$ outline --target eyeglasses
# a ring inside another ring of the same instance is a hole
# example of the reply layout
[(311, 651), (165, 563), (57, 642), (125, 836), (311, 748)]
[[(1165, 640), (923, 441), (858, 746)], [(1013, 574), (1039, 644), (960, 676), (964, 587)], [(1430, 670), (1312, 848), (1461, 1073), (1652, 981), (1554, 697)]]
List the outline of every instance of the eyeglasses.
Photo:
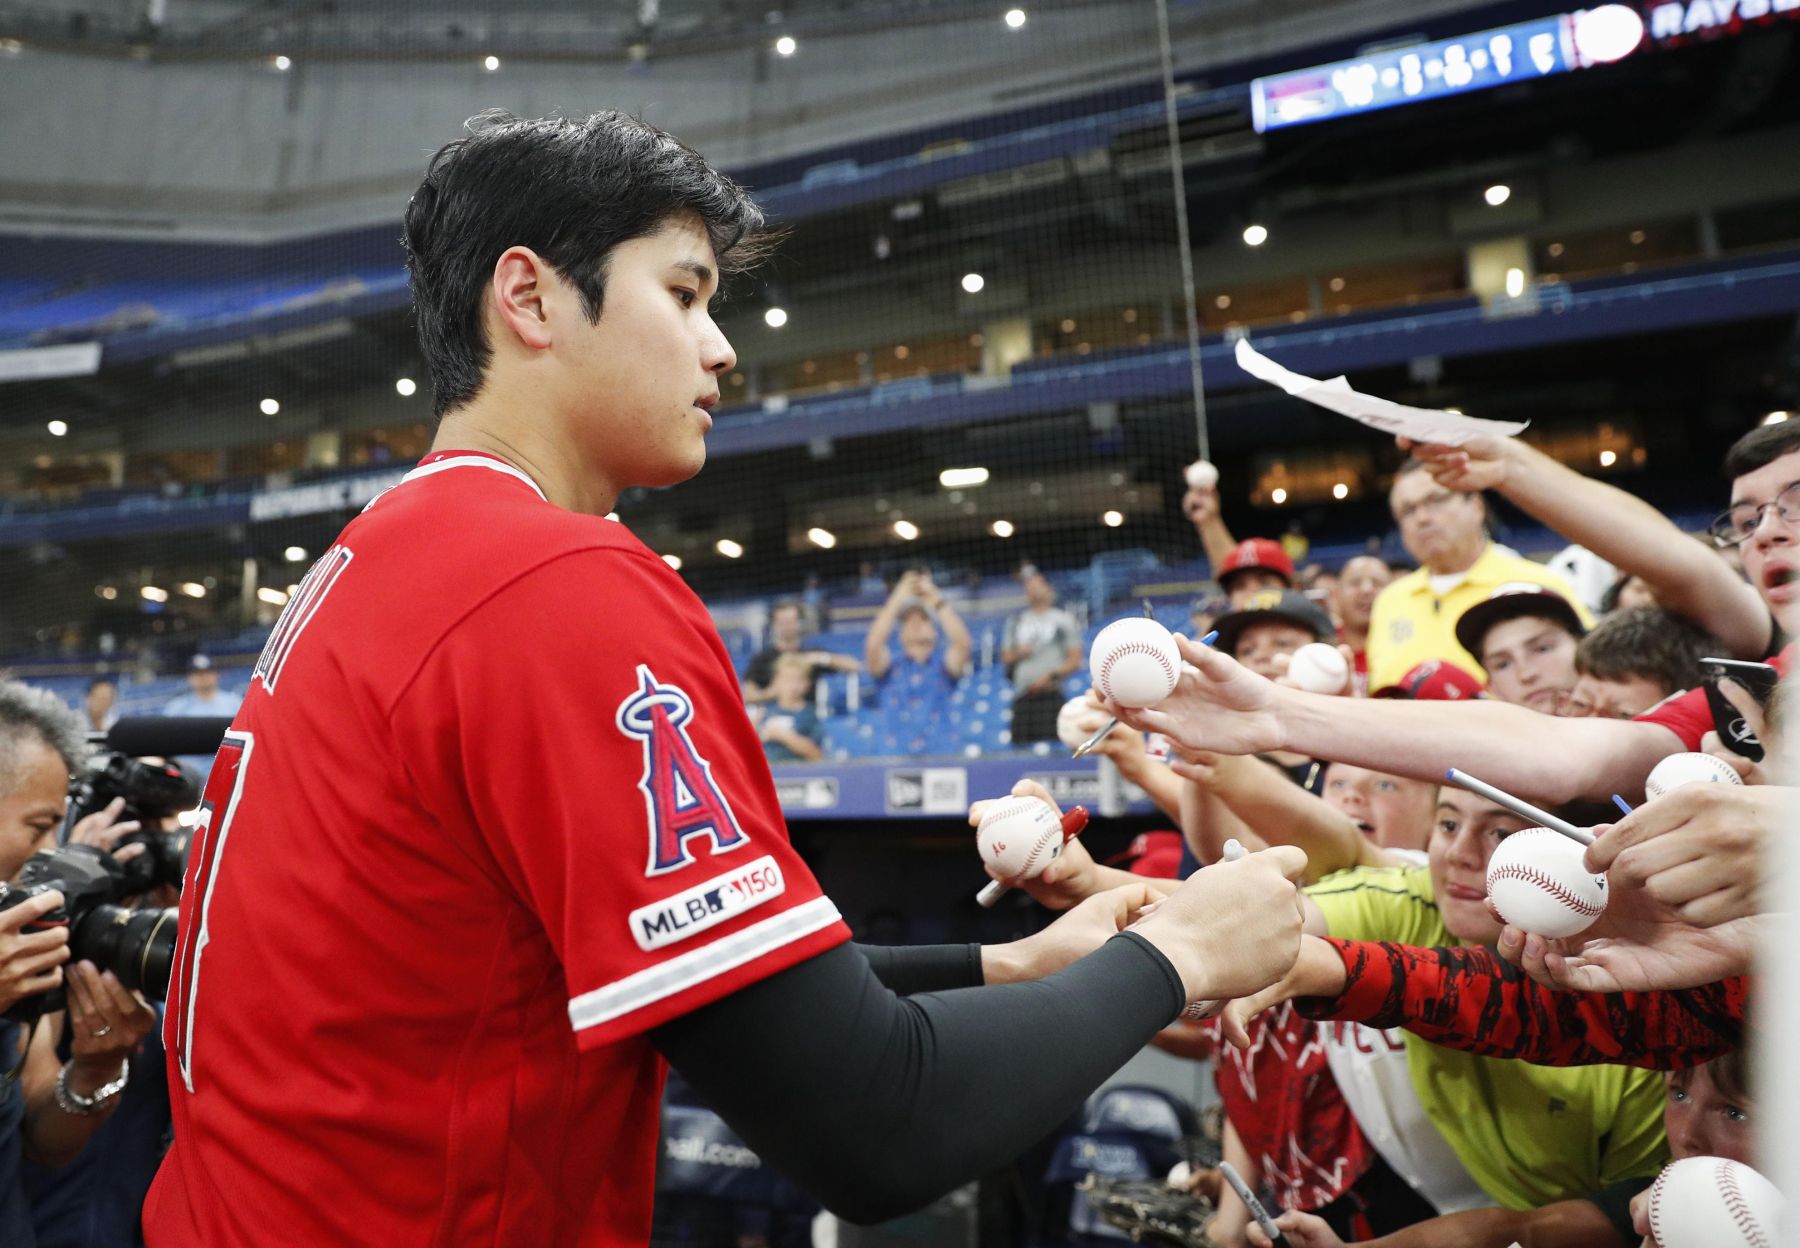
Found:
[(1414, 514), (1427, 510), (1436, 511), (1452, 500), (1462, 496), (1458, 491), (1443, 489), (1423, 496), (1411, 503), (1393, 509), (1394, 520), (1402, 525)]
[(1800, 480), (1783, 487), (1772, 503), (1756, 504), (1745, 502), (1734, 505), (1714, 519), (1709, 527), (1710, 535), (1720, 547), (1729, 547), (1740, 545), (1751, 537), (1761, 525), (1766, 514), (1772, 506), (1782, 522), (1791, 525), (1800, 525)]

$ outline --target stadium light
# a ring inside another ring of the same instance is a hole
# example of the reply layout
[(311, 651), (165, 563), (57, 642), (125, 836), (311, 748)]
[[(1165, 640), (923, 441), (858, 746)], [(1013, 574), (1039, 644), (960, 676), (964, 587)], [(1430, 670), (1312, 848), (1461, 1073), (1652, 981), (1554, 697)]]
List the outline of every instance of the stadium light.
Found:
[(183, 582), (178, 587), (180, 592), (189, 597), (198, 599), (204, 598), (207, 592), (205, 586), (196, 582)]
[(1264, 244), (1267, 240), (1269, 233), (1266, 227), (1260, 224), (1251, 224), (1244, 229), (1242, 239), (1246, 245), (1254, 247)]
[(140, 596), (147, 601), (159, 603), (166, 603), (169, 597), (168, 591), (160, 587), (152, 585), (146, 585), (140, 588)]
[(740, 558), (744, 553), (742, 545), (730, 539), (721, 538), (715, 544), (715, 548), (719, 554), (732, 559)]
[(1004, 539), (1012, 537), (1016, 529), (1010, 521), (1003, 519), (999, 519), (992, 522), (990, 529), (994, 536)]
[(1017, 30), (1023, 27), (1027, 21), (1027, 16), (1024, 10), (1019, 8), (1013, 8), (1006, 11), (1004, 18), (1005, 24), (1011, 29)]
[(1511, 195), (1511, 187), (1505, 184), (1494, 184), (1487, 187), (1484, 193), (1484, 200), (1489, 206), (1498, 207), (1507, 202)]
[(1278, 506), (1286, 503), (1288, 496), (1288, 492), (1283, 488), (1278, 487), (1271, 491), (1271, 501)]
[(1605, 467), (1612, 467), (1617, 461), (1617, 455), (1615, 451), (1609, 449), (1600, 451), (1598, 458), (1600, 466)]
[(499, 70), (501, 66), (501, 62), (498, 56), (490, 54), (484, 58), (483, 65), (486, 71), (491, 72), (495, 72)]
[(280, 72), (287, 72), (292, 66), (292, 60), (287, 56), (278, 54), (273, 58), (272, 63), (274, 69)]
[(919, 529), (910, 521), (902, 519), (893, 522), (892, 529), (896, 536), (905, 541), (914, 541), (919, 535)]
[(940, 485), (947, 489), (973, 488), (985, 484), (990, 478), (989, 470), (984, 467), (976, 466), (963, 468), (948, 468), (941, 471), (939, 475)]
[(293, 563), (304, 561), (307, 557), (308, 552), (303, 547), (296, 545), (291, 545), (284, 550), (284, 557), (288, 562)]
[(814, 527), (808, 530), (807, 537), (815, 545), (823, 549), (831, 549), (838, 543), (834, 534), (822, 528)]
[(96, 586), (96, 592), (98, 596), (104, 600), (111, 601), (116, 600), (118, 593), (116, 587), (109, 585)]
[(1341, 501), (1347, 498), (1349, 494), (1349, 488), (1347, 483), (1339, 482), (1334, 484), (1332, 492), (1334, 498)]
[(788, 315), (783, 308), (777, 306), (768, 308), (764, 314), (764, 321), (768, 327), (776, 329), (782, 328), (788, 321)]
[(783, 57), (792, 57), (797, 50), (797, 42), (792, 36), (784, 35), (775, 40), (774, 49), (777, 54)]
[(1118, 510), (1108, 510), (1100, 517), (1106, 526), (1116, 528), (1123, 525), (1125, 518)]
[(275, 606), (285, 606), (289, 599), (288, 593), (278, 588), (270, 586), (262, 586), (257, 591), (257, 597), (261, 602)]
[(1790, 417), (1791, 413), (1785, 410), (1776, 410), (1768, 413), (1763, 419), (1761, 425), (1772, 425), (1787, 421)]
[(266, 416), (273, 416), (279, 413), (281, 406), (278, 400), (271, 398), (263, 398), (259, 404), (259, 410)]
[(413, 379), (406, 377), (396, 379), (395, 386), (396, 393), (402, 397), (411, 397), (416, 393), (417, 387), (416, 383)]
[(62, 437), (67, 435), (69, 428), (67, 423), (59, 419), (48, 421), (46, 428), (49, 434), (54, 437)]
[(1523, 269), (1516, 267), (1507, 268), (1505, 279), (1505, 288), (1507, 296), (1511, 298), (1518, 298), (1523, 294), (1525, 286), (1525, 275)]
[(677, 554), (670, 553), (660, 556), (663, 560), (671, 569), (679, 571), (683, 565), (683, 561)]
[(964, 275), (961, 281), (962, 288), (966, 293), (973, 294), (979, 293), (985, 287), (985, 278), (979, 273), (972, 272)]

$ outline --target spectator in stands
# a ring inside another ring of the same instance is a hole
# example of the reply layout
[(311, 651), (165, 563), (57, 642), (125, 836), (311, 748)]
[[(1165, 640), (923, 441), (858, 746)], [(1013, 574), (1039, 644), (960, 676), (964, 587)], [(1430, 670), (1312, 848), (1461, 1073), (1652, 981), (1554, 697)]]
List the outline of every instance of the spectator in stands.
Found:
[(814, 669), (807, 655), (784, 654), (774, 662), (770, 685), (770, 703), (758, 727), (765, 753), (770, 761), (815, 761), (822, 757), (822, 731), (816, 710), (809, 695)]
[(103, 674), (93, 677), (88, 683), (84, 698), (84, 729), (90, 732), (106, 732), (117, 722), (119, 715), (116, 709), (117, 689), (114, 677)]
[(1531, 581), (1499, 586), (1487, 599), (1470, 607), (1456, 620), (1454, 634), (1459, 647), (1477, 656), (1487, 674), (1490, 697), (1556, 715), (1576, 682), (1575, 649), (1587, 630), (1574, 600)]
[(1682, 619), (1653, 607), (1621, 608), (1602, 618), (1577, 646), (1574, 661), (1577, 679), (1563, 709), (1563, 715), (1631, 719), (1644, 713), (1667, 698), (1700, 682), (1699, 659), (1715, 653), (1723, 646)]
[(769, 646), (752, 657), (746, 669), (743, 683), (745, 701), (752, 704), (772, 701), (774, 697), (773, 676), (775, 666), (780, 657), (792, 655), (804, 660), (807, 676), (804, 697), (812, 699), (820, 670), (830, 670), (848, 673), (860, 673), (863, 665), (852, 656), (836, 654), (823, 650), (802, 651), (803, 603), (793, 599), (783, 599), (772, 607), (770, 617)]
[(1285, 589), (1266, 589), (1245, 595), (1234, 609), (1213, 622), (1219, 635), (1214, 647), (1233, 656), (1247, 668), (1273, 679), (1285, 673), (1289, 657), (1303, 645), (1335, 638), (1335, 627), (1322, 608), (1297, 591)]
[[(973, 643), (966, 625), (924, 569), (904, 573), (871, 623), (865, 642), (865, 663), (875, 681), (887, 730), (904, 753), (922, 753), (951, 748), (945, 737), (951, 693), (968, 668)], [(897, 624), (899, 636), (898, 654), (889, 646)]]
[(1013, 689), (1011, 743), (1018, 745), (1056, 738), (1056, 718), (1063, 702), (1062, 681), (1085, 663), (1080, 626), (1069, 612), (1056, 606), (1056, 592), (1046, 576), (1030, 567), (1020, 575), (1029, 606), (1007, 621), (1000, 658), (1010, 677)]
[(1621, 577), (1610, 586), (1603, 597), (1600, 605), (1603, 613), (1643, 607), (1655, 608), (1660, 606), (1649, 584), (1643, 577), (1633, 574), (1628, 574)]
[[(1498, 546), (1488, 537), (1486, 501), (1478, 492), (1468, 493), (1438, 483), (1424, 460), (1414, 459), (1403, 464), (1390, 492), (1390, 507), (1407, 551), (1423, 566), (1394, 581), (1379, 593), (1372, 611), (1368, 637), (1368, 676), (1372, 689), (1398, 683), (1405, 672), (1429, 658), (1445, 659), (1471, 669), (1475, 659), (1458, 642), (1451, 629), (1462, 613), (1506, 583), (1526, 581), (1550, 587), (1573, 602), (1574, 594), (1563, 579), (1544, 567)], [(1577, 608), (1583, 626), (1590, 622), (1584, 608)]]
[(1218, 566), (1217, 580), (1228, 596), (1232, 610), (1238, 610), (1248, 598), (1260, 592), (1291, 589), (1294, 583), (1294, 569), (1292, 561), (1279, 542), (1264, 538), (1252, 538), (1238, 543)]
[(1368, 638), (1370, 621), (1376, 597), (1393, 580), (1393, 569), (1379, 555), (1367, 554), (1353, 557), (1340, 568), (1329, 607), (1339, 626), (1339, 640), (1352, 651), (1357, 696), (1368, 693)]
[(190, 659), (187, 677), (189, 692), (173, 699), (164, 706), (163, 714), (167, 716), (200, 717), (229, 717), (235, 714), (243, 699), (243, 695), (221, 688), (220, 677), (210, 657), (198, 652)]

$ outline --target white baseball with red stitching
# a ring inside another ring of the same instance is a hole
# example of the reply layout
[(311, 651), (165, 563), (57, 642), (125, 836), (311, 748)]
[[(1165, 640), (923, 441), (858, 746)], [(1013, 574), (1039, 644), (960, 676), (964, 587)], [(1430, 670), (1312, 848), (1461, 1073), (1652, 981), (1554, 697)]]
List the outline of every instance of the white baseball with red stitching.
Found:
[(1058, 812), (1045, 801), (1032, 797), (1009, 797), (995, 802), (985, 813), (977, 829), (978, 852), (984, 861), (1007, 880), (1033, 879), (1059, 855), (1064, 841), (1061, 818)]
[(1350, 666), (1336, 646), (1320, 642), (1302, 645), (1292, 654), (1287, 671), (1288, 680), (1304, 691), (1329, 695), (1341, 694), (1350, 683)]
[(1662, 1248), (1776, 1248), (1778, 1224), (1785, 1201), (1773, 1184), (1757, 1171), (1737, 1161), (1716, 1157), (1692, 1157), (1673, 1162), (1664, 1168), (1651, 1188), (1648, 1212), (1653, 1241)]
[(1603, 912), (1607, 901), (1606, 880), (1583, 869), (1583, 846), (1546, 828), (1528, 828), (1509, 835), (1495, 850), (1489, 862), (1486, 880), (1489, 898), (1504, 918), (1524, 931), (1551, 939), (1575, 935), (1593, 924)]
[(1185, 468), (1185, 479), (1188, 486), (1195, 489), (1210, 489), (1217, 486), (1219, 479), (1218, 468), (1206, 460), (1196, 460)]
[(1095, 690), (1124, 706), (1134, 708), (1150, 707), (1170, 696), (1179, 678), (1183, 661), (1172, 634), (1156, 621), (1140, 617), (1115, 621), (1100, 631), (1090, 650), (1090, 672)]
[(1084, 731), (1081, 725), (1083, 719), (1091, 713), (1096, 713), (1084, 696), (1069, 699), (1060, 709), (1056, 721), (1056, 733), (1059, 740), (1070, 749), (1078, 748), (1092, 733), (1092, 729)]
[(1743, 781), (1738, 772), (1726, 762), (1709, 754), (1698, 752), (1685, 752), (1667, 756), (1657, 763), (1648, 776), (1645, 787), (1648, 800), (1655, 800), (1678, 789), (1694, 783), (1718, 783), (1730, 785), (1742, 785)]

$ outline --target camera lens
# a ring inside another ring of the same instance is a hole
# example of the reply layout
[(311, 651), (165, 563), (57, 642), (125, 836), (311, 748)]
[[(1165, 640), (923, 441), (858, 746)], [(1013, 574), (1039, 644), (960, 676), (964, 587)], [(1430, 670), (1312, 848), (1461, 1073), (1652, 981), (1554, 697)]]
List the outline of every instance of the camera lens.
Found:
[(131, 909), (103, 903), (82, 918), (72, 935), (71, 957), (90, 961), (103, 970), (111, 970), (127, 988), (141, 992), (147, 999), (160, 1000), (166, 997), (177, 934), (177, 909)]

